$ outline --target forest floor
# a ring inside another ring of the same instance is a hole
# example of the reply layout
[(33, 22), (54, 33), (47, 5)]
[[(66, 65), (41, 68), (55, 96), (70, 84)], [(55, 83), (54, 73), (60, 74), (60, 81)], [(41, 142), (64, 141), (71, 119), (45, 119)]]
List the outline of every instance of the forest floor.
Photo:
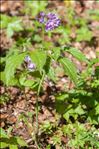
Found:
[[(5, 86), (1, 83), (0, 87), (1, 95), (6, 97), (6, 102), (4, 102), (1, 106), (1, 115), (0, 119), (1, 119), (0, 123), (1, 127), (5, 129), (11, 128), (11, 135), (16, 136), (21, 136), (27, 142), (29, 146), (28, 148), (35, 149), (37, 148), (33, 142), (32, 138), (31, 137), (31, 132), (33, 132), (36, 126), (35, 110), (36, 98), (36, 93), (28, 88), (25, 88), (25, 90), (21, 90), (20, 88), (14, 86), (8, 87)], [(59, 92), (64, 90), (65, 86), (66, 86), (65, 92), (66, 91), (67, 92), (73, 89), (75, 85), (71, 82), (67, 76), (64, 76), (63, 72), (59, 72), (58, 76), (59, 79), (56, 84), (52, 83), (52, 82), (47, 80), (44, 84), (43, 89), (43, 91), (40, 96), (39, 101), (39, 114), (38, 118), (39, 122), (39, 126), (41, 126), (45, 123), (45, 128), (43, 127), (43, 131), (42, 131), (41, 127), (39, 133), (39, 138), (41, 146), (42, 149), (45, 149), (47, 144), (52, 144), (52, 148), (55, 148), (51, 139), (52, 135), (51, 130), (56, 136), (59, 132), (59, 130), (57, 130), (57, 127), (62, 127), (62, 125), (66, 124), (66, 122), (63, 117), (62, 119), (60, 116), (56, 111), (55, 108), (55, 99), (54, 94), (59, 93)], [(84, 41), (79, 42), (74, 40), (76, 37), (75, 27), (70, 28), (74, 31), (70, 34), (70, 38), (72, 38), (71, 46), (80, 49), (83, 53), (88, 59), (93, 59), (97, 57), (96, 53), (99, 52), (99, 27), (98, 30), (99, 25), (99, 21), (95, 20), (96, 19), (90, 20), (90, 19), (87, 15), (87, 11), (90, 10), (99, 10), (99, 3), (95, 1), (83, 1), (82, 3), (75, 1), (75, 4), (72, 4), (74, 8), (77, 17), (80, 17), (86, 20), (88, 20), (89, 19), (89, 23), (88, 25), (92, 33), (92, 35), (91, 42), (82, 40)], [(4, 14), (10, 16), (20, 16), (23, 18), (23, 22), (26, 22), (28, 25), (31, 21), (31, 17), (30, 19), (29, 16), (25, 16), (21, 11), (25, 6), (24, 5), (24, 1), (18, 0), (14, 1), (14, 0), (3, 0), (0, 2), (1, 6), (1, 14)], [(16, 35), (11, 38), (7, 38), (6, 34), (4, 29), (1, 29), (0, 32), (1, 55), (3, 56), (15, 42), (17, 38)], [(56, 9), (58, 13), (63, 20), (62, 19), (64, 25), (65, 22), (64, 18), (65, 16), (65, 10), (67, 6), (65, 6), (63, 1), (59, 1), (57, 0), (55, 1), (49, 1), (49, 3), (47, 7), (47, 9)], [(81, 72), (86, 69), (86, 64), (83, 62), (79, 62), (72, 57), (68, 54), (68, 56), (73, 62), (74, 60), (76, 65), (80, 72)], [(61, 136), (61, 138), (64, 145), (68, 142), (68, 137)], [(52, 42), (56, 42), (60, 37), (59, 35), (56, 35), (52, 37)], [(91, 127), (89, 123), (84, 122), (84, 123), (87, 127)], [(48, 128), (48, 129), (46, 133), (42, 132), (46, 129), (47, 126)], [(60, 149), (61, 148), (57, 145), (56, 144), (56, 149)], [(53, 125), (49, 126), (48, 120), (52, 124)], [(46, 36), (45, 37), (46, 42), (48, 40)], [(94, 67), (99, 65), (97, 63)], [(86, 35), (87, 37), (87, 33), (86, 31)], [(52, 127), (54, 128), (50, 128), (48, 127)], [(66, 148), (69, 149), (69, 147)], [(79, 24), (78, 27), (79, 29)], [(23, 37), (25, 36), (24, 34)]]

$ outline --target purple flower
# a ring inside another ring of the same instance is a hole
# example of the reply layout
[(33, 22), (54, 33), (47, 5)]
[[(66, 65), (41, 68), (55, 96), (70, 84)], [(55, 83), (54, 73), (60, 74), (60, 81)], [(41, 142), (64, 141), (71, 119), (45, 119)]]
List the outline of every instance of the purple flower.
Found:
[(28, 55), (27, 57), (26, 55), (25, 60), (27, 63), (31, 61), (31, 59)]
[(44, 12), (40, 12), (40, 14), (39, 15), (43, 17), (46, 15)]
[(36, 68), (35, 64), (33, 63), (32, 62), (30, 57), (28, 56), (25, 57), (25, 61), (27, 64), (27, 68), (31, 71)]
[(60, 25), (60, 19), (56, 18), (57, 19), (49, 19), (46, 24), (45, 27), (46, 31), (48, 31), (52, 30), (56, 28)]
[(48, 13), (47, 15), (48, 19), (56, 19), (57, 17), (57, 15), (52, 13)]
[(44, 23), (45, 22), (45, 18), (46, 14), (44, 12), (40, 12), (38, 18), (37, 16), (37, 20), (41, 23)]
[(49, 13), (47, 14), (48, 20), (46, 23), (45, 27), (46, 31), (52, 30), (56, 28), (60, 25), (60, 19), (56, 16), (58, 15), (51, 13)]
[(56, 28), (60, 25), (60, 20), (57, 16), (56, 14), (52, 13), (45, 14), (44, 12), (40, 12), (38, 20), (40, 23), (44, 23), (45, 25), (45, 30), (48, 31), (52, 30)]
[(43, 24), (44, 22), (44, 18), (42, 16), (40, 19), (39, 17), (39, 22)]
[(30, 71), (33, 71), (31, 70), (35, 69), (35, 64), (31, 62), (30, 64), (29, 62), (27, 66)]

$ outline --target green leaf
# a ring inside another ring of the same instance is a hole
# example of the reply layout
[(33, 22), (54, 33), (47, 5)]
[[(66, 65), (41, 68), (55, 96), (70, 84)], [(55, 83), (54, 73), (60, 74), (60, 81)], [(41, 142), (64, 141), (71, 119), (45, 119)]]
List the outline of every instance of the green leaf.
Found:
[[(9, 81), (9, 86), (19, 85), (18, 84), (18, 79), (14, 77), (12, 77)], [(6, 84), (5, 71), (1, 72), (0, 71), (0, 76), (1, 76), (0, 80), (5, 84)]]
[(5, 72), (3, 71), (4, 72), (0, 72), (0, 82), (1, 80), (4, 84), (6, 82), (5, 77)]
[(31, 87), (34, 85), (35, 85), (35, 81), (31, 80), (26, 80), (28, 79), (24, 76), (20, 77), (19, 81), (22, 86)]
[(18, 66), (21, 65), (21, 64), (23, 61), (26, 55), (26, 53), (21, 53), (23, 54), (19, 54), (13, 55), (7, 58), (9, 59), (6, 60), (5, 73), (5, 77), (7, 86), (8, 85), (10, 80), (11, 80), (12, 77), (13, 79), (15, 71)]
[(51, 149), (51, 146), (49, 145), (47, 145), (46, 149)]
[(99, 62), (99, 58), (95, 58), (91, 60), (89, 64), (89, 68), (93, 66), (91, 65), (98, 64)]
[(8, 137), (4, 129), (0, 127), (0, 137), (3, 138), (8, 138)]
[(69, 95), (65, 93), (60, 93), (62, 94), (57, 94), (56, 96), (56, 100), (63, 101), (67, 99), (68, 97), (69, 99)]
[(77, 39), (76, 39), (78, 42), (83, 41), (90, 41), (92, 37), (92, 32), (86, 27), (80, 27), (82, 28), (78, 29), (76, 33), (77, 33)]
[(80, 61), (87, 61), (87, 60), (84, 54), (79, 50), (75, 48), (71, 48), (69, 49), (65, 49), (66, 51), (70, 53)]
[(99, 104), (95, 107), (96, 115), (99, 115)]
[(41, 78), (41, 75), (39, 71), (33, 71), (29, 73), (31, 74), (30, 75), (36, 78)]
[(44, 64), (44, 69), (46, 73), (47, 74), (48, 74), (51, 66), (51, 58), (48, 56), (47, 55), (45, 66)]
[(74, 83), (77, 84), (77, 77), (78, 79), (77, 71), (74, 64), (67, 58), (62, 58), (59, 60), (60, 62), (63, 66), (65, 72), (71, 79), (71, 81), (72, 79)]
[(50, 79), (54, 82), (56, 82), (56, 80), (55, 71), (53, 67), (50, 67), (48, 74), (47, 74)]
[(36, 66), (39, 71), (41, 72), (42, 69), (46, 62), (46, 53), (43, 51), (39, 50), (35, 50), (31, 52), (30, 55), (32, 62), (35, 63)]
[(3, 147), (3, 149), (9, 146), (8, 145), (6, 142), (0, 142), (0, 149), (2, 149)]
[(67, 113), (63, 114), (63, 118), (67, 120), (65, 121), (69, 121), (69, 119), (70, 115), (69, 112), (65, 112)]
[(27, 146), (27, 144), (24, 140), (19, 137), (16, 137), (17, 141), (17, 143), (21, 146)]
[(78, 105), (76, 109), (75, 108), (75, 113), (79, 114), (80, 115), (84, 114), (85, 112), (81, 106), (82, 105)]
[(65, 102), (60, 100), (56, 100), (55, 102), (55, 106), (56, 110), (59, 114), (64, 114), (66, 111), (66, 103)]
[(8, 24), (7, 31), (7, 36), (9, 37), (13, 36), (14, 32), (17, 32), (22, 30), (23, 29), (21, 24), (21, 20), (17, 20), (15, 21), (14, 21)]
[(33, 16), (34, 18), (40, 11), (44, 11), (45, 7), (46, 9), (47, 1), (46, 0), (42, 1), (30, 0), (26, 0), (25, 3), (25, 10), (24, 8), (25, 13)]
[(59, 57), (60, 55), (60, 48), (58, 47), (56, 47), (52, 49), (53, 51), (53, 57), (56, 61)]
[(18, 146), (16, 145), (9, 145), (9, 149), (18, 149)]
[(61, 136), (59, 137), (58, 135), (54, 135), (52, 138), (53, 143), (54, 145), (62, 143), (61, 142)]
[(11, 17), (7, 16), (8, 15), (1, 14), (1, 20), (0, 21), (1, 29), (6, 28), (11, 20)]

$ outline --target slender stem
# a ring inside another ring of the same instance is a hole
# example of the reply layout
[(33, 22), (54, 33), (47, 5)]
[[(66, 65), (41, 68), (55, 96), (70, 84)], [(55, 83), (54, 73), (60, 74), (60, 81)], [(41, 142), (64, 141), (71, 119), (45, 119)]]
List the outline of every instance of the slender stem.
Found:
[(44, 43), (45, 39), (44, 41), (45, 31), (43, 24), (42, 26), (42, 45), (44, 48)]
[[(45, 72), (43, 70), (43, 74), (41, 79), (39, 83), (37, 94), (36, 105), (36, 144), (39, 144), (37, 143), (38, 141), (38, 132), (39, 128), (38, 121), (38, 114), (39, 110), (38, 105), (39, 96), (42, 84), (45, 76)], [(38, 146), (38, 148), (39, 148), (39, 147)]]
[(26, 88), (24, 86), (24, 90), (25, 100), (26, 104), (25, 102), (25, 107), (27, 110), (28, 105), (28, 101), (26, 93), (26, 89), (25, 91)]
[[(40, 149), (39, 145), (38, 144), (38, 134), (39, 128), (38, 119), (39, 105), (38, 106), (39, 97), (41, 89), (42, 84), (45, 76), (45, 72), (43, 71), (41, 80), (40, 80), (37, 92), (36, 106), (36, 129), (35, 136), (36, 142), (35, 142), (38, 149)], [(44, 30), (44, 26), (42, 26), (42, 46), (44, 46), (44, 32), (45, 34)]]
[(52, 34), (50, 30), (48, 33), (49, 40), (51, 40), (51, 39)]
[(39, 96), (42, 84), (45, 76), (45, 72), (43, 70), (43, 74), (39, 84), (37, 95)]

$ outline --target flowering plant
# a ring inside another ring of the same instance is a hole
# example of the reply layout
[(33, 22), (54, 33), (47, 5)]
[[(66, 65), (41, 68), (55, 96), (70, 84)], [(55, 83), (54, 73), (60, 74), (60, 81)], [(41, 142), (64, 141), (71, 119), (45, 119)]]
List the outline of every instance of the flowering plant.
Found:
[[(64, 45), (63, 47), (55, 45), (55, 42), (54, 44), (52, 39), (51, 41), (53, 45), (49, 46), (49, 42), (44, 39), (45, 35), (53, 30), (57, 28), (61, 25), (61, 21), (56, 14), (50, 12), (48, 13), (40, 12), (36, 20), (41, 25), (42, 25), (44, 30), (42, 30), (43, 34), (42, 41), (41, 39), (40, 43), (43, 47), (38, 47), (36, 48), (32, 42), (33, 37), (29, 37), (32, 45), (33, 50), (27, 50), (27, 49), (26, 45), (24, 51), (24, 46), (18, 47), (16, 43), (16, 45), (15, 49), (8, 54), (5, 61), (5, 67), (3, 72), (2, 73), (2, 81), (8, 86), (13, 85), (18, 86), (25, 90), (26, 87), (28, 87), (35, 90), (37, 95), (36, 104), (36, 111), (35, 109), (36, 117), (36, 123), (35, 138), (37, 143), (38, 141), (38, 134), (39, 130), (38, 121), (38, 107), (39, 103), (40, 93), (43, 89), (42, 87), (44, 82), (50, 80), (54, 86), (58, 79), (57, 75), (57, 71), (56, 68), (59, 68), (71, 78), (76, 85), (77, 83), (78, 79), (77, 71), (74, 64), (72, 62), (69, 58), (65, 57), (65, 52), (67, 52), (71, 54), (81, 61), (85, 61), (86, 59), (84, 55), (79, 51), (76, 49), (72, 48), (68, 48)], [(38, 30), (38, 26), (36, 26), (35, 29)], [(24, 65), (28, 67), (25, 69)], [(39, 32), (35, 32), (36, 35)], [(45, 47), (46, 43), (47, 45), (45, 49)], [(16, 50), (16, 49), (20, 49), (21, 50)]]
[[(60, 26), (61, 22), (57, 15), (53, 13), (51, 13), (45, 14), (44, 12), (40, 12), (37, 18), (37, 20), (39, 23), (44, 25), (46, 27), (44, 29), (47, 33), (49, 30), (49, 32), (53, 30), (59, 26)], [(25, 61), (27, 64), (27, 66), (28, 70), (32, 71), (33, 70), (37, 67), (36, 66), (32, 61), (29, 55), (25, 57)]]
[(52, 13), (45, 14), (44, 12), (40, 12), (39, 17), (37, 19), (39, 22), (45, 25), (45, 29), (46, 31), (50, 31), (53, 30), (59, 26), (61, 21), (60, 20), (56, 14)]

